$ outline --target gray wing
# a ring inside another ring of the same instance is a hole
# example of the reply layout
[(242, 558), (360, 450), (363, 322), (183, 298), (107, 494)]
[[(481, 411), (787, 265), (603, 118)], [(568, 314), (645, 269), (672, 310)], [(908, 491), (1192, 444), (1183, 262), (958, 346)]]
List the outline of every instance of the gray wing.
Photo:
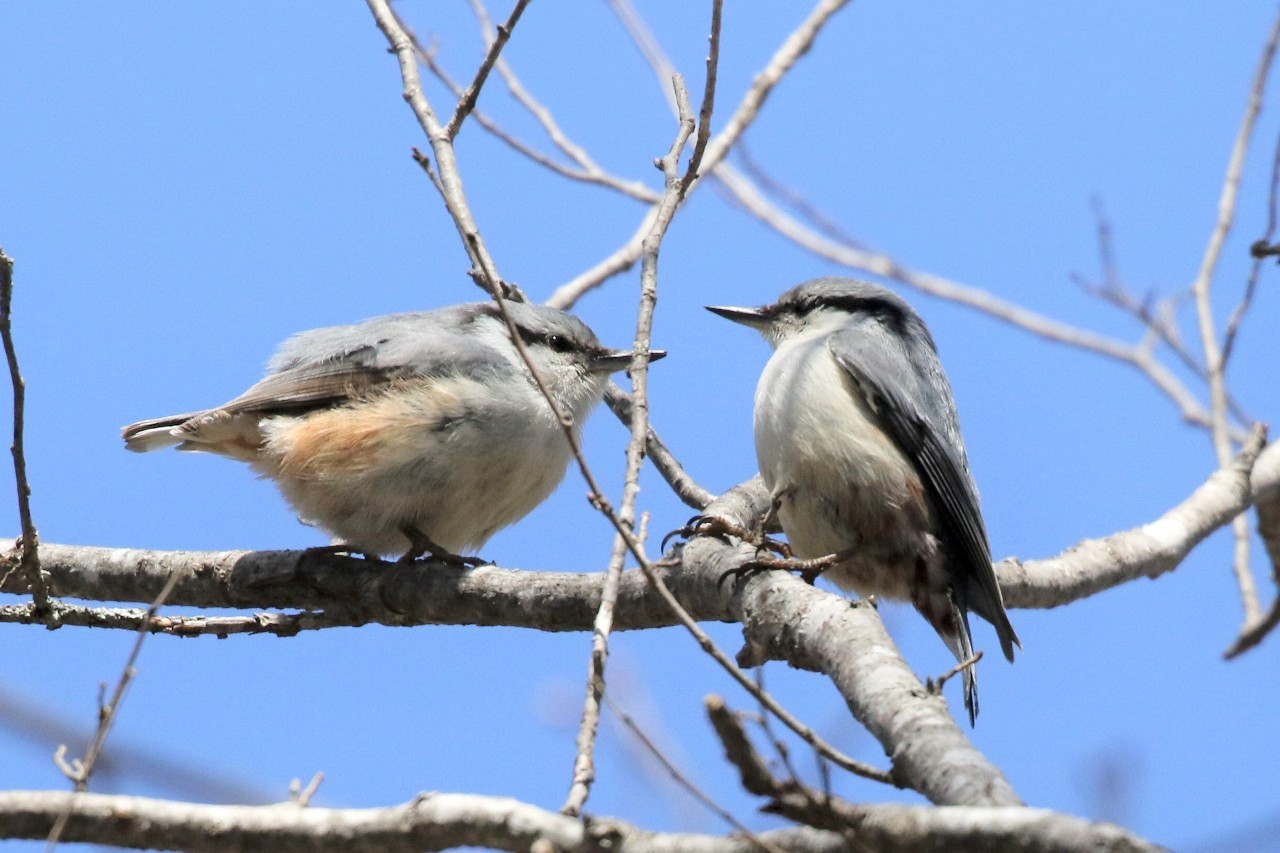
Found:
[(889, 436), (911, 461), (931, 498), (944, 536), (956, 553), (962, 568), (956, 589), (962, 609), (967, 604), (995, 626), (1005, 656), (1012, 661), (1016, 636), (1004, 610), (1001, 593), (994, 574), (986, 531), (982, 520), (976, 488), (968, 471), (950, 387), (931, 347), (921, 347), (924, 364), (913, 364), (900, 342), (877, 327), (853, 331), (837, 332), (827, 344)]
[(470, 305), (437, 311), (383, 316), (349, 326), (325, 328), (301, 333), (287, 340), (270, 362), (267, 376), (236, 398), (218, 408), (228, 413), (297, 411), (324, 407), (365, 396), (392, 382), (410, 378), (455, 375), (478, 376), (506, 364), (499, 352), (465, 335), (466, 324), (475, 316), (466, 312)]

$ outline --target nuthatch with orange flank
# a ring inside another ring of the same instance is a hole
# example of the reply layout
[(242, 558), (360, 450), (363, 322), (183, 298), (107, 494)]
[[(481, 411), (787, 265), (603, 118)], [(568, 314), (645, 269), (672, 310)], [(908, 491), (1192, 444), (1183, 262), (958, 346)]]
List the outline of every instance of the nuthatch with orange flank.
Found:
[[(761, 476), (772, 496), (779, 521), (795, 555), (807, 559), (836, 554), (840, 559), (824, 574), (839, 586), (857, 593), (911, 601), (962, 663), (974, 656), (967, 613), (972, 610), (995, 626), (1004, 655), (1012, 662), (1014, 645), (1021, 645), (1005, 611), (950, 388), (930, 334), (922, 320), (904, 300), (877, 284), (832, 277), (811, 280), (784, 292), (775, 304), (757, 308), (709, 307), (716, 314), (760, 331), (775, 349), (758, 382), (754, 412), (754, 436)], [(979, 709), (973, 665), (964, 668), (965, 704), (972, 725)]]
[[(181, 450), (208, 451), (246, 462), (257, 472), (274, 481), (301, 518), (330, 532), (341, 550), (456, 560), (458, 552), (479, 549), (494, 533), (520, 519), (550, 495), (564, 474), (572, 454), (567, 438), (517, 350), (495, 302), (475, 302), (432, 311), (381, 316), (353, 325), (304, 331), (285, 342), (269, 364), (265, 378), (228, 403), (209, 410), (139, 422), (122, 429), (127, 449), (142, 452), (175, 445)], [(505, 306), (533, 364), (560, 410), (578, 427), (602, 397), (610, 373), (628, 367), (633, 353), (603, 348), (592, 331), (576, 317), (546, 306), (509, 302)]]

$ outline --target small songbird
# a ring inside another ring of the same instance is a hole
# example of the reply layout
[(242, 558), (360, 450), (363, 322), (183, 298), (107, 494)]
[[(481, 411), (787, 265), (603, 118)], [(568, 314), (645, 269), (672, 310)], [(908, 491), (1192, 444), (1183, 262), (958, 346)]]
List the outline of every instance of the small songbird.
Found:
[[(304, 331), (287, 340), (271, 360), (265, 378), (229, 402), (212, 409), (139, 422), (122, 429), (127, 449), (142, 452), (175, 445), (181, 450), (208, 451), (246, 462), (258, 473), (276, 482), (301, 519), (324, 529), (335, 538), (335, 548), (373, 555), (401, 555), (406, 562), (424, 554), (447, 561), (479, 562), (456, 555), (480, 548), (494, 533), (520, 519), (550, 495), (565, 473), (572, 452), (564, 432), (517, 350), (495, 302), (475, 302), (432, 311), (381, 316), (353, 325)], [(610, 373), (628, 367), (633, 353), (604, 348), (582, 320), (542, 305), (506, 302), (506, 308), (533, 364), (562, 413), (573, 419), (575, 431), (603, 395)]]
[[(761, 476), (772, 496), (777, 517), (795, 556), (808, 559), (837, 554), (840, 560), (824, 574), (843, 589), (911, 602), (963, 663), (974, 656), (967, 614), (971, 609), (995, 627), (1005, 657), (1012, 662), (1014, 645), (1021, 645), (1005, 611), (950, 388), (928, 329), (907, 302), (881, 286), (851, 279), (829, 277), (808, 281), (783, 293), (776, 303), (758, 308), (709, 307), (714, 313), (758, 330), (775, 349), (758, 382), (754, 412), (754, 436)], [(964, 668), (965, 704), (972, 725), (979, 709), (973, 665)]]

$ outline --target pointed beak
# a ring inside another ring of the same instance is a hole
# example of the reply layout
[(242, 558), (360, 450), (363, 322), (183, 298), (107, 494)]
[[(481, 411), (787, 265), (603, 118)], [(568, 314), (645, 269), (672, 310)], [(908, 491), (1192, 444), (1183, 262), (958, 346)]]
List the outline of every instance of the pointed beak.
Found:
[[(592, 357), (589, 370), (593, 372), (611, 373), (628, 368), (633, 357), (633, 352), (628, 350), (602, 350)], [(667, 355), (666, 351), (660, 350), (650, 350), (649, 357), (650, 362), (658, 361)]]
[(762, 331), (767, 327), (771, 320), (770, 314), (762, 308), (733, 307), (727, 306), (704, 306), (710, 311), (728, 320)]

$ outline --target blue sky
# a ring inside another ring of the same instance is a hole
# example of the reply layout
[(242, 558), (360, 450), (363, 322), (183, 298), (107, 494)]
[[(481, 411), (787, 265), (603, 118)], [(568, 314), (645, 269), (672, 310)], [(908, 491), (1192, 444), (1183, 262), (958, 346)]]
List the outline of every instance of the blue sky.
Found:
[[(233, 462), (197, 455), (124, 453), (117, 428), (133, 420), (217, 404), (253, 382), (276, 343), (296, 330), (477, 299), (455, 231), (408, 149), (424, 140), (402, 99), (396, 66), (363, 3), (16, 4), (0, 6), (0, 245), (17, 260), (16, 334), (28, 386), (28, 445), (36, 522), (45, 541), (163, 549), (300, 548), (323, 543), (319, 532), (299, 525), (272, 487)], [(906, 3), (852, 3), (773, 96), (747, 139), (754, 157), (863, 240), (913, 267), (965, 282), (1073, 324), (1134, 340), (1139, 328), (1071, 283), (1099, 274), (1091, 197), (1101, 197), (1114, 225), (1120, 273), (1135, 291), (1168, 294), (1189, 286), (1203, 251), (1255, 62), (1275, 10), (1271, 4)], [(372, 627), (291, 638), (150, 639), (111, 744), (157, 753), (208, 775), (283, 799), (290, 778), (326, 772), (318, 805), (396, 804), (425, 789), (511, 795), (557, 809), (567, 788), (589, 637), (501, 629)], [(1237, 830), (1270, 825), (1268, 843), (1280, 846), (1280, 770), (1274, 760), (1276, 641), (1228, 664), (1220, 658), (1241, 623), (1226, 537), (1215, 536), (1171, 576), (1118, 589), (1061, 610), (1012, 614), (1026, 650), (1014, 667), (992, 658), (982, 666), (982, 714), (973, 737), (1030, 804), (1117, 819), (1154, 840), (1190, 851)], [(952, 380), (996, 556), (1038, 557), (1152, 519), (1188, 494), (1214, 467), (1210, 443), (1133, 370), (1043, 342), (957, 306), (904, 291), (931, 325)], [(655, 344), (672, 352), (652, 373), (653, 423), (698, 480), (717, 492), (755, 473), (749, 415), (755, 380), (769, 352), (761, 339), (702, 311), (702, 304), (761, 304), (806, 277), (841, 272), (758, 225), (706, 185), (679, 215), (663, 248)], [(603, 3), (547, 0), (531, 5), (506, 54), (524, 81), (605, 168), (658, 185), (651, 159), (665, 152), (675, 131), (657, 82)], [(540, 299), (629, 237), (643, 211), (637, 203), (553, 177), (508, 151), (470, 123), (459, 138), (459, 160), (478, 222), (504, 274)], [(679, 630), (616, 636), (609, 680), (616, 696), (700, 785), (753, 826), (772, 825), (736, 787), (700, 711), (708, 691), (750, 705)], [(115, 679), (133, 637), (122, 633), (0, 625), (0, 691), (89, 730), (99, 682)], [(591, 571), (604, 567), (612, 538), (572, 472), (553, 498), (483, 552), (502, 566)], [(642, 761), (627, 733), (607, 722), (592, 809), (653, 827), (723, 831)], [(719, 107), (721, 121), (803, 10), (795, 4), (726, 4)], [(1269, 270), (1231, 366), (1231, 384), (1254, 418), (1277, 418), (1278, 296)], [(1266, 108), (1247, 164), (1238, 220), (1217, 280), (1215, 310), (1225, 318), (1248, 274), (1247, 245), (1261, 233), (1277, 111)], [(781, 699), (843, 749), (881, 764), (882, 754), (822, 679), (771, 665), (766, 677)], [(465, 4), (405, 3), (398, 8), (459, 79), (471, 76), (481, 45)], [(641, 9), (694, 90), (700, 86), (708, 9), (665, 0)], [(0, 723), (0, 788), (62, 787), (45, 744)], [(635, 272), (584, 299), (577, 311), (612, 345), (632, 340)], [(948, 669), (950, 656), (922, 620), (903, 607), (881, 610), (908, 660), (922, 676)], [(599, 477), (617, 495), (626, 430), (603, 411), (587, 426), (586, 446)], [(655, 532), (675, 528), (689, 513), (648, 473), (642, 499)], [(532, 142), (543, 139), (494, 78), (479, 105)], [(184, 797), (163, 775), (115, 773), (99, 789)], [(842, 779), (843, 794), (871, 801), (905, 795)], [(710, 628), (730, 651), (740, 642), (733, 625)], [(1121, 792), (1100, 796), (1098, 778), (1120, 777)], [(8, 491), (0, 510), (18, 528)]]

